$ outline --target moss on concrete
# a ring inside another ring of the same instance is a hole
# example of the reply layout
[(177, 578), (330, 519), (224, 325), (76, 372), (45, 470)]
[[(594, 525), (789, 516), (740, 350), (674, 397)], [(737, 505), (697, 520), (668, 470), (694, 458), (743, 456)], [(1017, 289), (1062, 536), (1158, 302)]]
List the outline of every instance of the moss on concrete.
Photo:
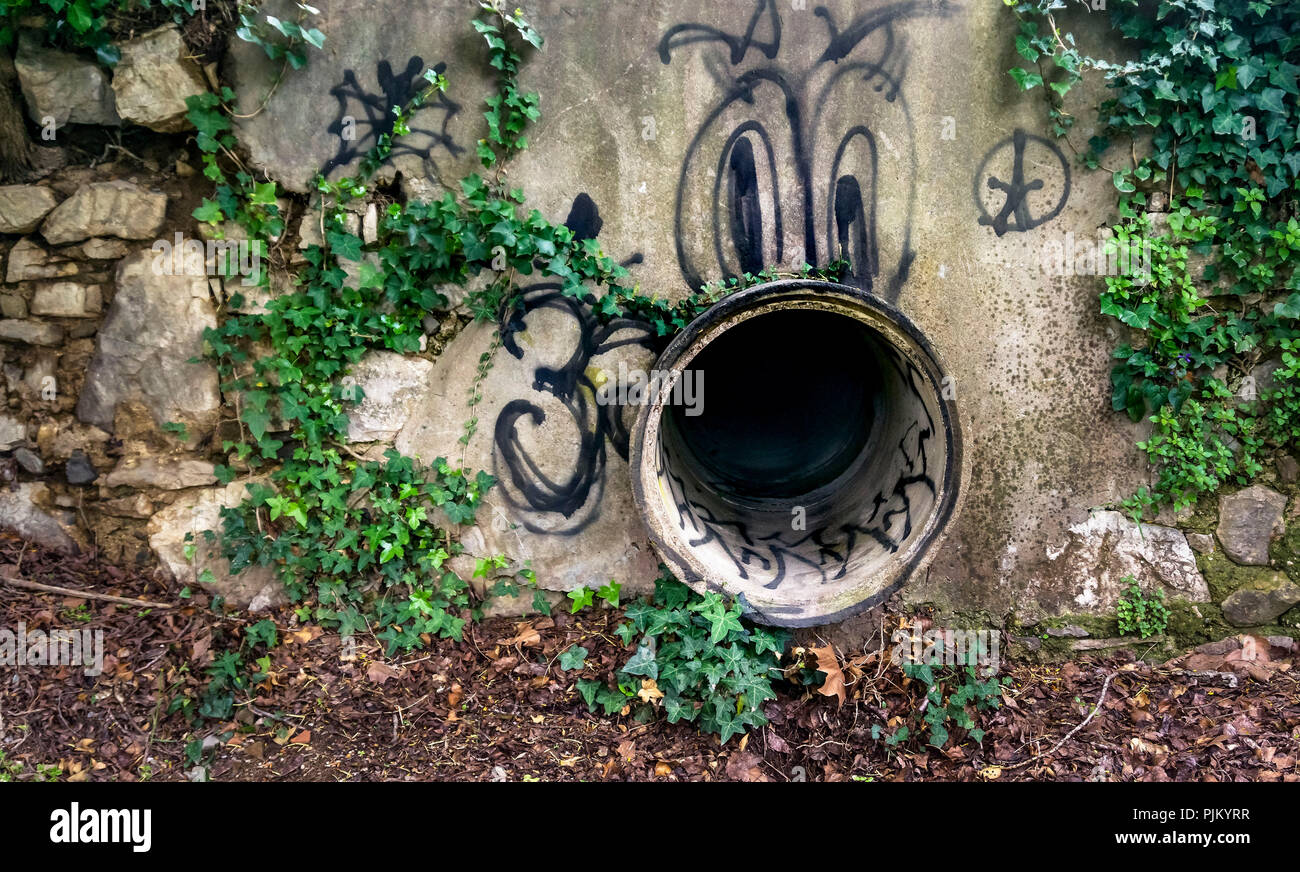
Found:
[(1207, 584), (1213, 602), (1221, 602), (1233, 593), (1243, 588), (1258, 589), (1267, 589), (1278, 571), (1268, 566), (1241, 566), (1235, 563), (1219, 550), (1210, 554), (1196, 555), (1197, 564)]
[[(1145, 660), (1164, 661), (1205, 643), (1246, 633), (1264, 636), (1283, 635), (1300, 638), (1300, 605), (1290, 610), (1276, 624), (1247, 628), (1234, 627), (1227, 623), (1220, 606), (1213, 602), (1193, 602), (1181, 599), (1173, 599), (1166, 602), (1170, 617), (1165, 632), (1158, 637), (1143, 639), (1137, 636), (1124, 637), (1130, 648)], [(1115, 617), (1082, 614), (1059, 616), (1044, 620), (1022, 635), (1032, 635), (1038, 639), (1037, 647), (1022, 643), (1013, 643), (1010, 656), (1044, 662), (1059, 662), (1088, 653), (1074, 650), (1075, 637), (1053, 637), (1045, 631), (1052, 627), (1076, 626), (1087, 630), (1091, 639), (1121, 638)]]
[(1177, 527), (1186, 532), (1209, 534), (1214, 534), (1218, 523), (1218, 502), (1216, 497), (1209, 496), (1200, 498), (1193, 508), (1191, 515), (1177, 522)]
[(1270, 547), (1270, 557), (1274, 565), (1286, 573), (1294, 581), (1300, 584), (1300, 523), (1293, 521), (1284, 536), (1274, 541)]
[(1113, 616), (1102, 616), (1090, 614), (1054, 617), (1045, 619), (1039, 624), (1040, 628), (1059, 628), (1069, 626), (1079, 627), (1087, 631), (1091, 638), (1105, 638), (1118, 636), (1119, 632), (1117, 619)]
[(1190, 648), (1234, 634), (1235, 630), (1227, 625), (1219, 605), (1209, 602), (1194, 603), (1185, 600), (1175, 599), (1167, 604), (1169, 615), (1166, 633), (1180, 649)]
[(1279, 625), (1284, 629), (1284, 634), (1296, 637), (1300, 637), (1300, 605), (1292, 608), (1280, 616), (1278, 620)]

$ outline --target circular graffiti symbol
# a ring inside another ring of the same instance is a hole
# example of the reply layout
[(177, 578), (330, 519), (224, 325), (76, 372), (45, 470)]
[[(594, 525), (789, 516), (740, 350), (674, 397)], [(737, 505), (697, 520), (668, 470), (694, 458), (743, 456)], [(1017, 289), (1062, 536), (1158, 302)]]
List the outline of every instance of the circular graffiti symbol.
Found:
[[(988, 151), (981, 162), (974, 179), (974, 200), (980, 212), (979, 225), (992, 227), (997, 237), (1009, 232), (1024, 232), (1052, 220), (1061, 212), (1068, 198), (1070, 187), (1070, 174), (1068, 164), (1062, 152), (1049, 140), (1017, 128), (1012, 136), (1001, 141)], [(1060, 165), (1059, 197), (1052, 199), (1058, 184), (1036, 177), (1026, 178), (1026, 167), (1039, 172), (1053, 164)], [(1039, 203), (1055, 203), (1050, 210), (1036, 215), (1031, 207), (1030, 192), (1045, 192), (1034, 199)], [(997, 214), (991, 214), (984, 193), (989, 191), (994, 204), (999, 193), (1004, 200)], [(1006, 166), (1008, 155), (1010, 159), (1010, 178), (1003, 178), (993, 173)]]

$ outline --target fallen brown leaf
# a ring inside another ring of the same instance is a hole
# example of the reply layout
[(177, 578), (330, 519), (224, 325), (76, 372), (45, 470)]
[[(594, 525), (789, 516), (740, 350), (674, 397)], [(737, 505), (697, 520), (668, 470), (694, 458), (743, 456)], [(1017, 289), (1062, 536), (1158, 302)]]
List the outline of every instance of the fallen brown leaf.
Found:
[(382, 686), (387, 680), (400, 677), (402, 672), (380, 661), (372, 661), (367, 668), (367, 678), (371, 681), (376, 683)]
[(837, 697), (841, 706), (846, 698), (846, 693), (843, 673), (832, 645), (828, 645), (823, 647), (810, 649), (816, 658), (818, 670), (826, 673), (826, 679), (818, 691), (821, 695)]

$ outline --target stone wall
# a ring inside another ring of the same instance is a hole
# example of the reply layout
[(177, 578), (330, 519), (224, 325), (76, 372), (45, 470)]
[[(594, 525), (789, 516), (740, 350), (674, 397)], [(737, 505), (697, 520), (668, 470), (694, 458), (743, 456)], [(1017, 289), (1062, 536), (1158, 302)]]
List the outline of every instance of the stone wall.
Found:
[[(1051, 245), (1095, 243), (1115, 203), (1109, 175), (1084, 171), (1070, 156), (1091, 134), (1087, 92), (1074, 108), (1082, 120), (1067, 144), (1041, 138), (1042, 105), (1010, 82), (1011, 26), (998, 3), (831, 1), (824, 12), (792, 0), (538, 2), (523, 4), (548, 41), (524, 69), (525, 86), (541, 92), (543, 116), (508, 175), (539, 211), (598, 241), (644, 289), (675, 298), (696, 283), (775, 263), (824, 262), (841, 237), (860, 248), (858, 281), (897, 306), (926, 333), (952, 376), (965, 444), (960, 507), (925, 572), (903, 586), (903, 600), (982, 620), (1112, 613), (1126, 575), (1192, 604), (1208, 624), (1294, 627), (1300, 592), (1300, 501), (1294, 457), (1280, 457), (1258, 486), (1142, 528), (1104, 509), (1148, 481), (1138, 427), (1110, 410), (1109, 353), (1122, 337), (1097, 311), (1098, 277), (1044, 270)], [(184, 534), (199, 535), (243, 487), (218, 488), (212, 472), (230, 416), (210, 365), (191, 362), (228, 289), (212, 276), (159, 274), (153, 243), (200, 236), (190, 212), (208, 191), (183, 116), (183, 99), (214, 82), (188, 61), (173, 28), (129, 42), (115, 71), (22, 40), (15, 60), (24, 102), (37, 127), (52, 117), (62, 166), (26, 183), (0, 187), (0, 356), (0, 522), (52, 548), (97, 547), (110, 560), (157, 561), (164, 573), (190, 583), (207, 567), (236, 598), (262, 605), (277, 595), (269, 575), (226, 580), (220, 564), (184, 560)], [(463, 537), (470, 552), (531, 561), (543, 586), (563, 590), (614, 578), (642, 590), (658, 564), (633, 503), (619, 429), (591, 431), (535, 374), (560, 362), (608, 372), (654, 359), (643, 345), (593, 341), (593, 322), (580, 311), (537, 304), (515, 342), (496, 352), (465, 461), (500, 477), (480, 525)], [(315, 171), (346, 172), (383, 129), (388, 107), (409, 97), (424, 67), (439, 66), (451, 82), (446, 96), (421, 112), (385, 174), (404, 198), (426, 198), (473, 168), (489, 82), (478, 38), (467, 25), (476, 3), (321, 2), (326, 48), (278, 87), (264, 111), (238, 125), (251, 161), (290, 190), (286, 265), (315, 229), (300, 224)], [(355, 451), (376, 457), (389, 445), (427, 460), (457, 450), (469, 388), (493, 333), (458, 312), (429, 317), (420, 355), (371, 354), (355, 372), (368, 398), (352, 415)], [(245, 115), (262, 103), (276, 72), (257, 47), (234, 42), (219, 74), (234, 85)], [(76, 145), (98, 139), (92, 128), (153, 131), (145, 155), (105, 149), (93, 167)], [(737, 236), (726, 181), (761, 220)], [(847, 183), (866, 205), (844, 221), (836, 208)], [(373, 239), (375, 205), (359, 204), (356, 227)]]

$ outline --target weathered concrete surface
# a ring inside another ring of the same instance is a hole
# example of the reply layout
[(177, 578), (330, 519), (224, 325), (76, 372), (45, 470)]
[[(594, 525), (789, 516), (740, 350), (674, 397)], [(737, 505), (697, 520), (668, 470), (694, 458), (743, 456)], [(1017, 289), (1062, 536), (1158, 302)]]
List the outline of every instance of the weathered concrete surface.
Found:
[[(461, 537), (469, 554), (483, 557), (503, 553), (520, 565), (531, 561), (542, 587), (559, 590), (601, 585), (612, 578), (630, 584), (629, 591), (647, 591), (657, 566), (631, 495), (626, 460), (610, 447), (603, 448), (605, 476), (582, 495), (588, 477), (579, 428), (567, 405), (549, 393), (531, 388), (540, 353), (555, 358), (557, 344), (576, 343), (580, 337), (575, 323), (549, 309), (533, 313), (519, 342), (523, 355), (519, 360), (504, 348), (495, 351), (493, 367), (481, 386), (483, 400), (474, 412), (481, 423), (463, 452), (466, 469), (486, 469), (500, 480), (478, 513), (479, 525)], [(430, 461), (442, 455), (459, 464), (464, 421), (470, 417), (468, 388), (475, 376), (480, 355), (493, 347), (493, 327), (472, 324), (441, 355), (430, 377), (428, 393), (396, 440), (397, 450)], [(506, 429), (520, 458), (512, 464), (496, 450), (495, 424), (510, 403), (528, 403), (528, 414)], [(615, 372), (620, 358), (632, 366), (647, 366), (650, 358), (626, 348), (595, 359), (592, 366)], [(558, 507), (554, 511), (536, 511), (527, 496), (542, 493)]]
[[(1045, 125), (1040, 94), (1021, 95), (1004, 71), (1015, 64), (1013, 19), (1001, 4), (969, 2), (828, 4), (829, 17), (787, 4), (734, 0), (706, 5), (678, 0), (638, 5), (594, 2), (524, 2), (548, 43), (523, 66), (524, 86), (541, 92), (542, 120), (529, 132), (530, 148), (511, 165), (508, 176), (551, 221), (572, 220), (617, 260), (642, 256), (631, 277), (644, 290), (677, 297), (695, 281), (737, 272), (754, 262), (825, 261), (837, 241), (833, 197), (846, 176), (875, 207), (868, 220), (877, 250), (872, 287), (889, 297), (926, 332), (952, 376), (964, 435), (963, 506), (940, 542), (929, 572), (904, 586), (907, 599), (991, 614), (1074, 611), (1084, 590), (1078, 568), (1048, 557), (1094, 509), (1129, 495), (1146, 477), (1133, 444), (1141, 430), (1110, 409), (1110, 351), (1122, 339), (1097, 311), (1097, 277), (1045, 273), (1043, 253), (1068, 239), (1091, 240), (1113, 213), (1115, 196), (1108, 174), (1083, 171), (1070, 158), (1095, 132), (1089, 107), (1104, 89), (1072, 93), (1069, 107), (1079, 118), (1069, 148), (1033, 138)], [(329, 40), (305, 71), (284, 81), (262, 115), (241, 124), (255, 163), (303, 190), (315, 169), (362, 154), (373, 142), (361, 96), (347, 97), (352, 78), (382, 110), (428, 65), (446, 61), (450, 104), (427, 108), (414, 125), (433, 132), (396, 160), (405, 191), (430, 191), (474, 168), (473, 145), (483, 135), (484, 47), (467, 23), (474, 6), (372, 0), (324, 6), (319, 27), (349, 38)], [(625, 468), (607, 442), (607, 463), (598, 472), (599, 516), (575, 535), (485, 530), (486, 545), (532, 557), (540, 578), (558, 577), (565, 586), (654, 566), (648, 553), (628, 562), (626, 543), (640, 541), (639, 521), (629, 509)], [(503, 450), (489, 444), (508, 402), (534, 399), (547, 415), (540, 427), (523, 417), (507, 427), (549, 461), (545, 443), (577, 445), (576, 427), (559, 436), (569, 414), (555, 394), (536, 391), (537, 366), (518, 366), (501, 353), (486, 384), (470, 461), (501, 471)], [(478, 355), (490, 342), (483, 331), (458, 341), (440, 360), (428, 411), (404, 433), (398, 444), (427, 456), (454, 454)], [(738, 241), (729, 214), (727, 176), (737, 165), (732, 135), (748, 140), (754, 168), (752, 194), (743, 199), (757, 229)], [(254, 45), (231, 45), (243, 113), (259, 105), (275, 72)], [(553, 366), (569, 359), (568, 336), (534, 328), (529, 353)], [(990, 180), (1011, 183), (1017, 150), (1023, 155), (1025, 195), (1024, 225)], [(1067, 20), (1088, 52), (1115, 57), (1119, 45), (1089, 43), (1102, 21), (1080, 14)], [(533, 525), (566, 529), (588, 509)], [(356, 121), (357, 140), (342, 139), (347, 115)], [(575, 468), (555, 466), (550, 473), (562, 481)], [(552, 495), (533, 492), (538, 507), (553, 503)], [(400, 80), (383, 95), (380, 77)], [(529, 492), (514, 497), (531, 510)]]

